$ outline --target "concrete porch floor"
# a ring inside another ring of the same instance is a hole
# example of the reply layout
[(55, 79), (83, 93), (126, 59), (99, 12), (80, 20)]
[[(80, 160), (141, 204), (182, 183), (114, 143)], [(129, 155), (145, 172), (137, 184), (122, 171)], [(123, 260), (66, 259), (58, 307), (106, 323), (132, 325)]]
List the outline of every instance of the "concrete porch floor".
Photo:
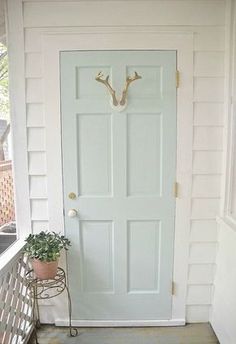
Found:
[[(189, 324), (183, 327), (181, 327), (133, 328), (80, 328), (78, 336), (74, 338), (68, 336), (68, 328), (62, 327), (57, 327), (49, 325), (43, 325), (38, 331), (38, 340), (40, 344), (94, 344), (214, 344), (219, 343), (210, 325), (208, 324)], [(34, 339), (30, 343), (34, 344)]]

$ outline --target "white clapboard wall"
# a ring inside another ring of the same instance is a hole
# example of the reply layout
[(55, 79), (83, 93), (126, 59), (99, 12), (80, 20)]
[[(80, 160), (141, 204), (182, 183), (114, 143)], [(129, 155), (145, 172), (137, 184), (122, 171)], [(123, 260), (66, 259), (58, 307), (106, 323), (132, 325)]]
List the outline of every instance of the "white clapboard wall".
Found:
[(32, 225), (34, 232), (48, 228), (48, 207), (46, 182), (47, 178), (47, 170), (45, 152), (45, 124), (43, 99), (42, 60), (40, 33), (49, 29), (52, 31), (60, 28), (82, 26), (154, 26), (160, 31), (185, 32), (194, 32), (194, 95), (193, 158), (191, 227), (189, 231), (189, 269), (187, 301), (187, 321), (191, 322), (208, 321), (211, 309), (216, 249), (216, 224), (215, 217), (219, 214), (220, 191), (222, 164), (223, 105), (224, 99), (225, 1), (221, 0), (176, 0), (138, 1), (134, 0), (120, 1), (58, 1), (32, 1), (24, 1), (25, 68), (27, 113), (28, 147), (29, 175)]
[(218, 226), (219, 234), (219, 247), (217, 257), (217, 269), (215, 281), (213, 308), (211, 323), (221, 344), (235, 344), (236, 332), (235, 324), (236, 312), (235, 287), (236, 283), (235, 270), (236, 272), (234, 261), (235, 263), (236, 255), (235, 249), (236, 245), (236, 233), (234, 229), (222, 221), (220, 221)]

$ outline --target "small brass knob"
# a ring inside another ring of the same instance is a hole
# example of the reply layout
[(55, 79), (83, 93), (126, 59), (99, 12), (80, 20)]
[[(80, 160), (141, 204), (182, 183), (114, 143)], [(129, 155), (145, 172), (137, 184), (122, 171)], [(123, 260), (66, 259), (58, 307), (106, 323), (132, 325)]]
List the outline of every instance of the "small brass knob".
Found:
[(69, 198), (73, 200), (76, 199), (76, 194), (74, 192), (70, 192), (68, 196)]

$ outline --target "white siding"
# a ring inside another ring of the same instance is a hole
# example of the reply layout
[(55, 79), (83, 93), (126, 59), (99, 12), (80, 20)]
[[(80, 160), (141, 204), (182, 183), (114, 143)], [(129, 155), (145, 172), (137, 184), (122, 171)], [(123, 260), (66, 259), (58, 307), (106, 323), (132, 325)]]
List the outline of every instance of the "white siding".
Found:
[(33, 233), (38, 233), (42, 231), (46, 231), (49, 230), (48, 221), (40, 221), (35, 220), (33, 221), (32, 222), (32, 227)]
[(220, 196), (221, 183), (221, 179), (219, 175), (194, 175), (193, 178), (192, 192), (192, 196), (195, 198), (210, 198), (208, 197), (215, 198), (219, 198)]
[(215, 274), (215, 266), (212, 264), (192, 264), (189, 269), (189, 284), (196, 285), (210, 285), (213, 283)]
[(235, 263), (236, 259), (236, 231), (226, 224), (220, 223), (219, 226), (219, 247), (217, 257), (217, 266), (215, 282), (215, 287), (212, 318), (211, 319), (211, 323), (218, 337), (221, 344), (234, 344), (236, 339), (236, 329), (235, 325), (236, 311), (236, 301), (235, 297), (236, 279), (236, 267)]
[(26, 56), (26, 69), (25, 74), (27, 78), (41, 78), (42, 76), (42, 65), (41, 54), (39, 53), (28, 53)]
[(29, 128), (28, 129), (28, 151), (45, 151), (45, 132), (44, 128), (39, 128), (33, 127)]
[(199, 77), (223, 77), (224, 75), (224, 53), (222, 52), (204, 52), (200, 51), (195, 53), (194, 58), (194, 76)]
[(203, 243), (195, 242), (190, 244), (190, 254), (189, 261), (190, 265), (195, 264), (214, 264), (215, 262), (215, 258), (217, 247), (216, 243), (211, 243), (205, 242)]
[(192, 305), (196, 304), (197, 305), (207, 305), (211, 304), (212, 287), (208, 285), (190, 285), (188, 290), (187, 299), (187, 304)]
[(207, 174), (205, 175), (219, 174), (219, 176), (222, 172), (222, 154), (221, 152), (213, 151), (197, 151), (197, 150), (193, 152), (193, 172), (196, 176), (197, 174), (202, 175)]
[(219, 199), (205, 198), (194, 198), (193, 196), (192, 205), (192, 219), (215, 219), (216, 217), (219, 213)]
[(221, 151), (223, 148), (223, 135), (222, 128), (220, 127), (211, 127), (207, 126), (205, 127), (195, 127), (194, 130), (194, 136), (193, 149), (196, 150), (205, 150), (209, 151), (216, 150)]
[(43, 109), (43, 105), (41, 104), (34, 103), (32, 104), (28, 104), (27, 109), (27, 127), (35, 127), (40, 128), (45, 126), (44, 115)]
[(42, 103), (43, 101), (42, 81), (40, 78), (29, 78), (29, 76), (26, 80), (26, 101), (28, 104), (31, 103)]
[(187, 321), (208, 321), (212, 298), (212, 286), (215, 267), (216, 243), (216, 226), (215, 219), (219, 212), (220, 190), (222, 167), (221, 159), (222, 153), (224, 82), (224, 38), (225, 2), (220, 0), (179, 0), (137, 1), (133, 0), (123, 1), (36, 1), (24, 1), (25, 44), (27, 116), (29, 160), (30, 190), (33, 231), (37, 232), (41, 229), (48, 229), (47, 220), (48, 219), (46, 178), (47, 170), (45, 158), (44, 118), (43, 101), (43, 60), (40, 34), (48, 30), (58, 32), (62, 26), (64, 31), (70, 27), (106, 26), (132, 27), (136, 25), (145, 27), (152, 26), (161, 31), (182, 32), (194, 32), (193, 46), (194, 50), (194, 86), (193, 105), (194, 109), (193, 172), (191, 227), (189, 231), (189, 268), (187, 301)]
[(32, 199), (31, 202), (32, 219), (33, 221), (48, 220), (48, 205), (46, 200), (41, 199), (37, 198), (39, 199)]
[(197, 102), (212, 102), (219, 103), (224, 101), (224, 79), (220, 77), (195, 77), (194, 80), (194, 101)]
[(191, 227), (190, 240), (192, 243), (195, 242), (215, 242), (217, 241), (217, 237), (216, 224), (215, 220), (192, 220)]
[(25, 27), (48, 27), (71, 26), (100, 26), (104, 25), (104, 18), (106, 26), (157, 25), (166, 25), (170, 26), (175, 25), (201, 25), (211, 26), (224, 25), (224, 1), (218, 0), (202, 0), (198, 1), (192, 0), (170, 0), (148, 1), (143, 2), (141, 1), (85, 1), (69, 2), (65, 1), (29, 2), (25, 2), (24, 12), (25, 23)]
[(42, 175), (46, 175), (46, 156), (45, 152), (29, 152), (28, 156), (29, 164), (29, 175), (34, 175), (38, 176)]
[(209, 318), (209, 305), (188, 305), (187, 308), (187, 318), (190, 323), (208, 322)]
[(221, 104), (215, 103), (206, 103), (196, 102), (194, 105), (194, 125), (197, 126), (222, 126), (223, 124), (223, 118), (222, 114), (224, 110), (222, 102)]
[(46, 176), (30, 176), (30, 195), (33, 200), (33, 198), (38, 199), (42, 199), (47, 198), (47, 181)]

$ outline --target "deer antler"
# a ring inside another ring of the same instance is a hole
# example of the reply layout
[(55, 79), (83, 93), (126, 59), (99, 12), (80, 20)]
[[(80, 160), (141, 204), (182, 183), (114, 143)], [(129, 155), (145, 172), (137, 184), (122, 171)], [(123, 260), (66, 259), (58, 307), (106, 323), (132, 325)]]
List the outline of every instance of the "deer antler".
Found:
[(142, 78), (135, 70), (133, 77), (128, 76), (126, 79), (126, 84), (124, 89), (122, 93), (122, 96), (120, 101), (120, 105), (125, 105), (127, 97), (128, 88), (130, 84), (130, 83), (134, 81)]
[(103, 75), (102, 72), (99, 72), (97, 76), (95, 77), (96, 81), (103, 83), (107, 88), (112, 98), (113, 104), (115, 106), (119, 105), (118, 104), (118, 102), (116, 98), (115, 91), (111, 86), (109, 83), (109, 75), (105, 78), (107, 79), (102, 79)]

